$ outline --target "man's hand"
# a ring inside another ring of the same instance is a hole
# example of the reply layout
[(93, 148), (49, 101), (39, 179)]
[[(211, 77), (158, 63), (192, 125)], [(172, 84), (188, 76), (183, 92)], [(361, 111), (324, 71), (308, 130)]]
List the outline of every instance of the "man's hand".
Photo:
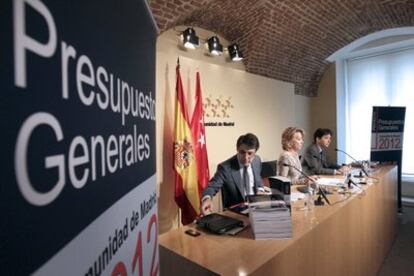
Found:
[(312, 179), (315, 183), (320, 177), (318, 175), (313, 175), (309, 177)]
[(202, 202), (201, 209), (201, 213), (203, 216), (211, 214), (213, 212), (212, 209), (213, 208), (212, 199), (210, 197), (206, 197)]
[(267, 193), (263, 190), (257, 190), (256, 195), (264, 195)]

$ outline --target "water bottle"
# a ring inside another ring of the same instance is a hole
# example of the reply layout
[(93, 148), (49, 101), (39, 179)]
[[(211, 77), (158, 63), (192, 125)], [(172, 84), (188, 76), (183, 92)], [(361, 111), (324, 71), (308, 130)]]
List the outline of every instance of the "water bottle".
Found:
[(370, 173), (369, 161), (362, 161), (362, 166), (364, 170), (367, 174), (368, 177)]
[(314, 205), (314, 199), (313, 197), (314, 191), (310, 186), (309, 184), (308, 189), (308, 193), (306, 193), (306, 202), (305, 202), (307, 210), (312, 210)]

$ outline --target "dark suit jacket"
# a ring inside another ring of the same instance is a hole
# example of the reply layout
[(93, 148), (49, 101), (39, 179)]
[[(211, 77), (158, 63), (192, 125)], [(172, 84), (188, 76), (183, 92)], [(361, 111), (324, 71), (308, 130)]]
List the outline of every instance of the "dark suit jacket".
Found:
[[(241, 177), (240, 171), (240, 167), (237, 159), (237, 155), (234, 156), (218, 165), (217, 170), (215, 174), (209, 182), (208, 186), (207, 186), (202, 195), (202, 197), (208, 195), (213, 197), (222, 187), (223, 207), (228, 207), (240, 203), (244, 201), (243, 194), (243, 183)], [(260, 157), (256, 155), (251, 164), (252, 169), (254, 177), (254, 183), (255, 187), (263, 187), (262, 179), (260, 175), (261, 171), (261, 161)]]
[[(328, 162), (327, 157), (326, 149), (322, 149), (322, 152), (320, 152), (319, 148), (316, 144), (312, 144), (306, 148), (303, 156), (302, 157), (302, 169), (308, 174), (313, 175), (318, 174), (333, 175), (335, 169), (339, 169), (340, 167), (339, 165)], [(317, 156), (318, 158), (313, 157)]]

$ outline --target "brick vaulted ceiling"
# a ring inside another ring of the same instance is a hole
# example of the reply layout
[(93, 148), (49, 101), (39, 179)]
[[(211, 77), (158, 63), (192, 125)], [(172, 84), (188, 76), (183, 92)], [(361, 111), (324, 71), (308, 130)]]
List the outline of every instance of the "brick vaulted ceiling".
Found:
[(410, 26), (414, 26), (414, 0), (149, 0), (150, 7), (161, 33), (178, 25), (194, 26), (203, 28), (216, 33), (224, 37), (229, 41), (238, 43), (245, 57), (243, 61), (248, 72), (265, 76), (276, 79), (294, 83), (296, 95), (316, 96), (319, 83), (322, 76), (329, 63), (326, 58), (351, 42), (370, 33), (391, 28)]

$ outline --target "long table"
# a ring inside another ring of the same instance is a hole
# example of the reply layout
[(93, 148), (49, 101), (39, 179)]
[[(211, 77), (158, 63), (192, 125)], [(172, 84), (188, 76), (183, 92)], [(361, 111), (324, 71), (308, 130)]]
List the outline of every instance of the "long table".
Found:
[[(235, 236), (222, 236), (203, 232), (199, 237), (192, 237), (183, 233), (189, 228), (194, 228), (194, 225), (179, 228), (159, 236), (160, 271), (162, 275), (365, 275), (376, 275), (394, 240), (397, 227), (397, 166), (384, 166), (376, 170), (369, 184), (363, 186), (364, 193), (359, 193), (348, 196), (336, 194), (327, 196), (333, 205), (315, 206), (311, 212), (298, 211), (296, 202), (292, 208), (293, 238), (282, 240), (254, 240), (250, 227)], [(239, 218), (248, 221), (247, 217), (235, 215)]]

